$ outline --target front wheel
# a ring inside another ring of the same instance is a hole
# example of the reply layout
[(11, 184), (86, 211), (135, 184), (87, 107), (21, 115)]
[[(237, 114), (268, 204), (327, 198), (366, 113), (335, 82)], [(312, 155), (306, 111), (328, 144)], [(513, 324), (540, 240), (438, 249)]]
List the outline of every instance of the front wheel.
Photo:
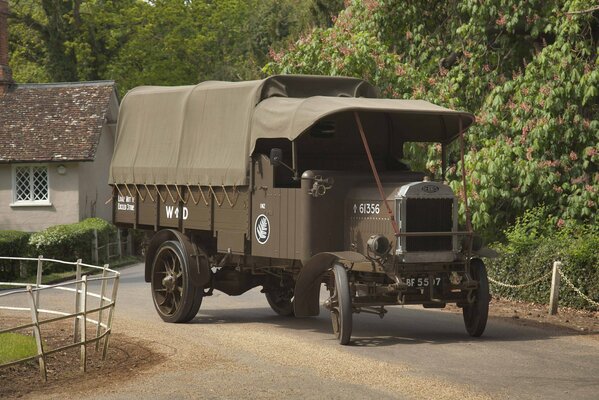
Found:
[(342, 345), (346, 345), (350, 342), (352, 327), (352, 308), (350, 291), (347, 270), (341, 265), (335, 264), (332, 269), (334, 281), (331, 296), (329, 300), (333, 333)]
[(482, 260), (474, 258), (471, 262), (470, 267), (472, 278), (478, 282), (478, 287), (474, 293), (475, 297), (473, 303), (468, 304), (463, 307), (463, 316), (466, 329), (469, 335), (473, 337), (480, 337), (483, 333), (486, 327), (490, 298), (488, 279), (486, 269)]
[(159, 248), (153, 261), (151, 275), (151, 286), (153, 301), (158, 314), (164, 321), (174, 323), (187, 322), (195, 317), (201, 305), (203, 293), (202, 289), (194, 287), (189, 277), (189, 263), (181, 244), (177, 241), (165, 241)]

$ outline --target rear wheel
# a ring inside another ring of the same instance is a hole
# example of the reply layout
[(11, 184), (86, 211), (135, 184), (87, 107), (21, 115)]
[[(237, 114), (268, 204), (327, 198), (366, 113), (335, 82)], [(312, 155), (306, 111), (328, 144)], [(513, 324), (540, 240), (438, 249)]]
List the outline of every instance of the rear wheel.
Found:
[(463, 316), (466, 329), (469, 335), (473, 337), (478, 337), (482, 335), (486, 327), (490, 298), (488, 279), (485, 264), (479, 259), (472, 259), (470, 267), (472, 278), (478, 282), (478, 287), (474, 294), (474, 302), (468, 304), (463, 307)]
[(333, 333), (342, 345), (346, 345), (350, 342), (352, 327), (352, 306), (347, 271), (343, 266), (336, 264), (332, 267), (333, 277), (333, 285), (331, 292), (331, 296), (329, 300)]
[(283, 316), (290, 317), (294, 315), (293, 303), (293, 288), (284, 288), (269, 289), (265, 294), (267, 300), (271, 308), (279, 315)]
[(195, 317), (202, 303), (203, 292), (201, 288), (196, 288), (189, 279), (189, 263), (181, 244), (177, 241), (165, 241), (157, 251), (152, 265), (151, 278), (151, 285), (153, 301), (158, 314), (164, 321), (174, 323), (187, 322)]

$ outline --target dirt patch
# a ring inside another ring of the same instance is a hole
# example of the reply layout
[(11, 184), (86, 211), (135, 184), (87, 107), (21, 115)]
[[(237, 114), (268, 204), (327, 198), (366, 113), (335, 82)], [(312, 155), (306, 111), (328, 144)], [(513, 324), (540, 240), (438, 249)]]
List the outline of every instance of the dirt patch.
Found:
[[(128, 380), (133, 376), (161, 362), (163, 358), (146, 343), (138, 339), (132, 338), (118, 332), (111, 334), (106, 361), (102, 359), (102, 345), (97, 352), (94, 344), (88, 345), (87, 350), (87, 372), (80, 371), (80, 346), (55, 353), (46, 357), (47, 375), (47, 383), (41, 378), (38, 361), (32, 361), (8, 367), (0, 368), (0, 398), (18, 398), (26, 395), (47, 394), (59, 392), (70, 393), (76, 392), (83, 388), (87, 390), (100, 387), (111, 386), (120, 381)], [(73, 342), (72, 329), (72, 324), (63, 322), (50, 324), (44, 327), (42, 334), (46, 348), (57, 348)], [(26, 323), (15, 318), (1, 317), (3, 327)], [(92, 332), (88, 329), (88, 335), (92, 336)]]
[[(562, 307), (558, 308), (558, 314), (554, 315), (547, 314), (549, 309), (547, 305), (524, 302), (498, 298), (493, 298), (491, 303), (489, 312), (491, 318), (499, 318), (503, 320), (523, 326), (533, 326), (546, 329), (554, 329), (571, 334), (584, 335), (588, 335), (591, 339), (599, 340), (599, 312), (579, 310)], [(461, 313), (461, 309), (453, 305), (448, 305), (447, 310)]]

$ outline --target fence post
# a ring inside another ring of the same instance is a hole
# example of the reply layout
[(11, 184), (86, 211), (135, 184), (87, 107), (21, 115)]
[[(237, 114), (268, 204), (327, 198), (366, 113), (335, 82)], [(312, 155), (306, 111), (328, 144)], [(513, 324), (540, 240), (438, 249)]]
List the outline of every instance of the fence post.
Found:
[(19, 262), (19, 278), (26, 278), (27, 276), (27, 269), (25, 264), (21, 259)]
[(36, 311), (39, 306), (39, 289), (42, 282), (43, 262), (43, 255), (39, 255), (38, 258), (36, 277), (36, 288), (38, 289), (36, 292), (35, 297)]
[[(108, 264), (104, 264), (103, 268), (102, 277), (101, 289), (100, 298), (100, 308), (98, 318), (98, 322), (96, 330), (96, 340), (100, 336), (101, 332), (101, 327), (103, 316), (103, 311), (102, 307), (104, 306), (104, 299), (106, 290), (107, 274)], [(96, 351), (98, 351), (100, 342), (98, 339), (95, 346)]]
[[(75, 288), (76, 288), (75, 305), (75, 312), (78, 313), (80, 308), (80, 298), (79, 294), (81, 289), (81, 283), (79, 282), (81, 279), (81, 264), (82, 260), (78, 259), (76, 263), (76, 280), (77, 282)], [(76, 316), (74, 326), (74, 343), (78, 343), (79, 333), (79, 327), (78, 323), (79, 317)]]
[(98, 265), (98, 235), (97, 230), (94, 229), (93, 232), (94, 238), (93, 236), (92, 243), (92, 260), (94, 265)]
[(109, 308), (109, 312), (106, 327), (107, 334), (104, 338), (102, 361), (106, 359), (108, 347), (109, 337), (111, 333), (113, 316), (114, 316), (114, 312), (116, 304), (116, 300), (119, 282), (119, 275), (114, 276), (111, 300), (111, 307)]
[(563, 264), (559, 261), (555, 261), (553, 264), (552, 281), (551, 286), (549, 308), (549, 314), (553, 315), (557, 314), (558, 309), (559, 295), (559, 290), (561, 278), (559, 271)]
[(132, 233), (130, 229), (126, 238), (126, 254), (127, 256), (131, 256), (133, 253), (133, 244)]
[(81, 297), (80, 304), (80, 308), (79, 312), (83, 315), (79, 317), (80, 321), (81, 351), (81, 370), (86, 373), (86, 327), (87, 311), (86, 313), (87, 305), (87, 275), (82, 277), (82, 291), (77, 295)]
[(121, 236), (121, 232), (119, 228), (117, 228), (117, 245), (118, 243), (117, 250), (117, 254), (120, 260), (121, 257), (122, 259), (122, 244), (121, 240), (122, 240)]
[(106, 261), (109, 262), (110, 260), (110, 234), (108, 234), (107, 241), (105, 245), (106, 247)]
[(33, 329), (37, 348), (40, 371), (42, 378), (47, 382), (47, 374), (45, 360), (45, 356), (43, 348), (43, 344), (41, 338), (41, 332), (39, 326), (38, 314), (37, 309), (36, 302), (30, 285), (28, 285), (27, 290), (29, 294), (29, 301), (31, 313), (32, 321), (34, 325)]

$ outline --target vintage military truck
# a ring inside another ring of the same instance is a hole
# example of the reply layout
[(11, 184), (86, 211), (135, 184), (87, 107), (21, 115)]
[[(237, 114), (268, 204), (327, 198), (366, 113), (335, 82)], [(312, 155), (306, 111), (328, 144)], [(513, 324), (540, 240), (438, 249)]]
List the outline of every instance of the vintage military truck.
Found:
[[(192, 87), (138, 87), (126, 94), (121, 105), (109, 183), (114, 187), (114, 220), (117, 225), (154, 232), (146, 251), (145, 280), (150, 283), (155, 309), (165, 322), (187, 322), (196, 316), (203, 298), (218, 290), (236, 296), (260, 285), (273, 311), (284, 316), (305, 317), (319, 315), (321, 283), (331, 294), (323, 303), (331, 315), (334, 333), (342, 345), (351, 341), (352, 313), (369, 312), (383, 317), (390, 305), (420, 304), (427, 308), (441, 308), (452, 302), (462, 308), (467, 332), (474, 337), (483, 334), (488, 314), (489, 294), (485, 265), (477, 256), (468, 214), (464, 229), (458, 223), (458, 197), (467, 202), (466, 193), (456, 196), (443, 181), (450, 143), (459, 138), (463, 166), (463, 131), (474, 121), (473, 115), (440, 107), (424, 101), (381, 99), (373, 85), (355, 78), (285, 75), (249, 82), (204, 82)], [(429, 180), (424, 173), (411, 170), (403, 158), (404, 145), (415, 142), (434, 143), (441, 148), (442, 172), (437, 180)]]

